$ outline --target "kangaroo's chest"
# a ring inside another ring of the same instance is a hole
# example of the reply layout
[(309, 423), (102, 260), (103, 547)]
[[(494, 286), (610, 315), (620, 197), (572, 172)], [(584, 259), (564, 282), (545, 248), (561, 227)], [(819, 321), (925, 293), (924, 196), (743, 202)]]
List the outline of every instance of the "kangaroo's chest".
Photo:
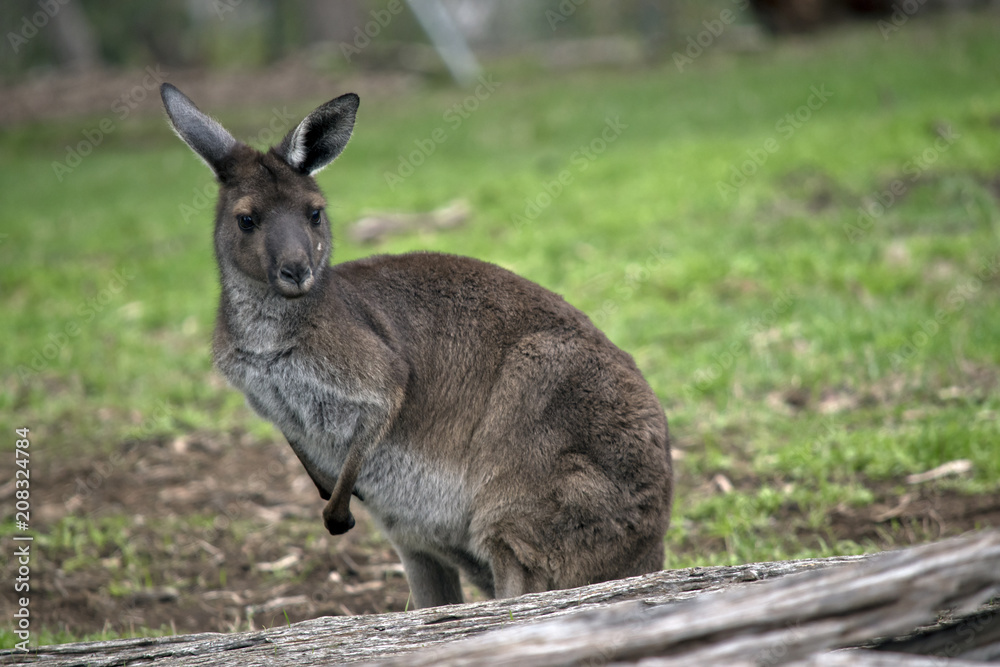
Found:
[[(248, 354), (232, 351), (218, 359), (220, 368), (232, 385), (243, 392), (251, 408), (282, 431), (306, 467), (318, 472), (330, 489), (335, 483), (356, 433), (365, 418), (365, 397), (347, 390), (293, 354), (281, 355)], [(467, 543), (470, 519), (470, 493), (463, 472), (430, 460), (428, 453), (417, 450), (403, 437), (390, 438), (376, 445), (363, 464), (356, 486), (366, 505), (394, 543), (417, 549), (447, 550), (461, 548)]]
[(304, 464), (323, 475), (331, 484), (335, 481), (359, 424), (363, 409), (363, 397), (352, 395), (336, 382), (293, 353), (261, 354), (232, 349), (219, 356), (218, 365), (229, 382), (244, 394), (250, 407), (262, 417), (275, 425), (287, 438)]
[(470, 539), (470, 526), (472, 515), (471, 490), (463, 473), (440, 461), (435, 462), (390, 439), (370, 454), (359, 479), (358, 488), (364, 492), (365, 504), (384, 532), (396, 546), (415, 551), (437, 552), (444, 555), (454, 550), (465, 551)]
[(359, 406), (334, 385), (316, 376), (314, 371), (291, 356), (280, 358), (268, 358), (262, 355), (249, 355), (244, 359), (227, 369), (227, 378), (245, 394), (251, 406), (262, 416), (290, 435), (301, 437), (315, 437), (325, 433), (327, 438), (348, 439), (354, 429), (359, 413)]

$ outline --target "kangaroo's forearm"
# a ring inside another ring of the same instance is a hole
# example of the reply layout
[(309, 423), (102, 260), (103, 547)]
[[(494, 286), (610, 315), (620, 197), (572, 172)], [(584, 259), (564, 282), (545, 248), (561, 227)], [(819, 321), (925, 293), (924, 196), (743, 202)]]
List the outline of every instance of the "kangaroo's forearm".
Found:
[(349, 446), (348, 452), (328, 501), (323, 512), (324, 522), (331, 534), (337, 535), (348, 531), (356, 524), (350, 510), (350, 501), (363, 465), (371, 451), (385, 438), (390, 421), (389, 415), (380, 410), (373, 410), (363, 416)]

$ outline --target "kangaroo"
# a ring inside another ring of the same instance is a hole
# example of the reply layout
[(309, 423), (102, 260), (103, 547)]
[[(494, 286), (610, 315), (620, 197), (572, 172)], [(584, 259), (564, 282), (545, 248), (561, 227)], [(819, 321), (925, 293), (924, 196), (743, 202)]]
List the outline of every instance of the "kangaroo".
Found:
[(362, 501), (402, 561), (417, 608), (462, 602), (459, 572), (491, 598), (586, 585), (662, 569), (673, 485), (668, 427), (662, 407), (632, 359), (559, 295), (500, 267), (471, 258), (426, 252), (376, 256), (331, 266), (332, 236), (324, 197), (313, 177), (341, 154), (352, 133), (360, 99), (348, 93), (319, 106), (265, 154), (242, 143), (167, 82), (160, 91), (172, 128), (215, 173), (219, 187), (214, 236), (221, 292), (213, 343), (214, 363), (231, 384), (244, 393), (249, 405), (282, 432), (326, 502), (322, 517), (330, 534), (339, 535), (355, 526), (350, 507), (352, 494)]

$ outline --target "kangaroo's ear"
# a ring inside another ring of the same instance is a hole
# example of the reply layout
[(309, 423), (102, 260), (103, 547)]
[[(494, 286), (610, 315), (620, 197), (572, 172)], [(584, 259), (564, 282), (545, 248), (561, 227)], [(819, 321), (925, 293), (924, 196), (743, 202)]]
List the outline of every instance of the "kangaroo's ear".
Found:
[(355, 93), (349, 93), (329, 101), (312, 112), (275, 147), (274, 151), (294, 169), (302, 173), (312, 175), (323, 169), (341, 153), (351, 136), (360, 99)]
[(188, 97), (171, 84), (163, 83), (160, 89), (161, 97), (173, 128), (180, 138), (186, 143), (204, 160), (217, 176), (221, 175), (223, 162), (237, 142), (235, 138), (216, 121), (200, 111)]

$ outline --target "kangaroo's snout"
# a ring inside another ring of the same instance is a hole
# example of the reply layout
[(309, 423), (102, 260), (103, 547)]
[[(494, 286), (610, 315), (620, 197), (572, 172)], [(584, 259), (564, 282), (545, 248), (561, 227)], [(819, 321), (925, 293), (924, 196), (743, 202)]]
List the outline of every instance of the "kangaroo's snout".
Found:
[(308, 292), (315, 282), (314, 274), (305, 257), (300, 259), (283, 261), (279, 266), (272, 284), (284, 297), (292, 298), (302, 296)]
[(298, 298), (308, 293), (315, 283), (318, 267), (314, 269), (314, 262), (309, 251), (313, 244), (309, 233), (300, 222), (293, 217), (275, 220), (273, 225), (267, 230), (266, 245), (269, 261), (268, 276), (271, 286), (281, 295), (287, 298)]

